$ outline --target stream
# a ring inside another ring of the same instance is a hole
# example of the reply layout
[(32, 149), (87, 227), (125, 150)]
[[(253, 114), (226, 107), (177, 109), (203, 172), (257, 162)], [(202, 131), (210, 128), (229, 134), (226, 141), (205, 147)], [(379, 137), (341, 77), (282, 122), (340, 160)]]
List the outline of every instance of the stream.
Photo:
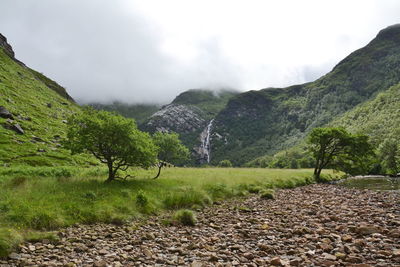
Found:
[(340, 181), (338, 184), (342, 185), (349, 188), (370, 189), (374, 190), (385, 191), (400, 191), (400, 177), (375, 176), (356, 176), (358, 177), (353, 177)]

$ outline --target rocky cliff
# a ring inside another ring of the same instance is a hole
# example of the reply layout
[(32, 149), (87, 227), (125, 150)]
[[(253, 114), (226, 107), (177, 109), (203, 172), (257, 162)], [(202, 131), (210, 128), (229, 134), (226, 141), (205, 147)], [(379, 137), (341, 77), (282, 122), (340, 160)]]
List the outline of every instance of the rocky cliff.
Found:
[(171, 104), (163, 106), (160, 110), (153, 114), (140, 128), (147, 131), (152, 132), (158, 131), (167, 132), (173, 131), (179, 134), (182, 141), (192, 152), (191, 164), (200, 164), (207, 163), (211, 160), (210, 149), (210, 138), (212, 122), (214, 118), (222, 108), (223, 109), (230, 98), (237, 94), (237, 92), (230, 90), (215, 91), (200, 89), (184, 91), (174, 99)]

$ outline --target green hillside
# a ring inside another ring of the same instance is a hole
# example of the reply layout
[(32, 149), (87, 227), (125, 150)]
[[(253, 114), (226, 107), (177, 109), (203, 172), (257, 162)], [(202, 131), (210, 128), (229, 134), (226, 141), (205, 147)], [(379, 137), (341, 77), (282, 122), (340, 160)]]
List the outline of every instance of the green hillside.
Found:
[(342, 126), (352, 132), (368, 134), (373, 142), (377, 145), (387, 138), (394, 138), (398, 139), (400, 135), (400, 83), (383, 92), (378, 94), (374, 99), (361, 104), (345, 114), (341, 117), (333, 121), (330, 125)]
[(270, 155), (293, 146), (301, 142), (311, 129), (328, 124), (359, 104), (372, 99), (379, 93), (400, 82), (400, 25), (394, 25), (383, 30), (365, 47), (354, 52), (342, 61), (329, 73), (314, 82), (283, 88), (271, 88), (243, 93), (232, 98), (224, 109), (217, 115), (213, 131), (212, 146), (212, 162), (216, 163), (223, 159), (228, 159), (239, 165), (266, 154)]
[[(0, 105), (11, 112), (13, 119), (5, 118), (0, 118), (0, 165), (5, 166), (25, 164), (39, 166), (86, 164), (91, 159), (81, 156), (71, 156), (69, 152), (61, 148), (60, 141), (65, 133), (65, 121), (73, 112), (79, 112), (79, 108), (73, 101), (61, 86), (39, 73), (30, 69), (9, 55), (4, 48), (0, 46)], [(11, 129), (17, 124), (25, 131), (22, 135)]]

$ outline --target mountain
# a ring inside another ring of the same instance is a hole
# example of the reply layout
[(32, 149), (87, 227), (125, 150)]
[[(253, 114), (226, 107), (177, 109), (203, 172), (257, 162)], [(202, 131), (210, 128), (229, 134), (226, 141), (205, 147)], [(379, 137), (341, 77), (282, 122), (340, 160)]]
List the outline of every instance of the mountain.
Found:
[[(236, 165), (241, 165), (253, 159), (263, 155), (270, 155), (300, 143), (312, 128), (326, 125), (338, 119), (337, 123), (350, 125), (349, 120), (339, 118), (358, 105), (376, 98), (379, 93), (387, 90), (400, 82), (400, 25), (394, 25), (379, 32), (377, 36), (366, 46), (352, 53), (338, 64), (332, 71), (314, 82), (282, 88), (270, 88), (242, 93), (230, 99), (225, 108), (219, 112), (215, 119), (212, 129), (211, 142), (211, 159), (214, 164), (224, 159), (229, 159)], [(347, 118), (353, 114), (358, 114), (356, 110), (352, 113), (346, 114)], [(400, 108), (397, 101), (395, 107)], [(394, 91), (399, 87), (394, 87)]]
[(149, 117), (147, 121), (140, 125), (140, 129), (151, 132), (159, 131), (166, 132), (173, 131), (179, 133), (182, 141), (186, 146), (192, 150), (192, 164), (203, 163), (207, 163), (209, 156), (209, 130), (215, 117), (226, 105), (229, 100), (239, 92), (231, 90), (224, 90), (214, 91), (202, 89), (193, 89), (184, 92), (177, 96), (170, 104), (166, 105)]
[(159, 110), (161, 106), (157, 104), (131, 104), (115, 101), (109, 104), (99, 103), (90, 103), (89, 105), (96, 109), (101, 110), (109, 111), (111, 112), (115, 112), (125, 117), (135, 119), (138, 125), (143, 123), (153, 114)]
[(61, 147), (60, 141), (65, 134), (66, 127), (65, 122), (72, 113), (79, 112), (79, 108), (68, 94), (65, 89), (52, 80), (40, 73), (31, 69), (15, 58), (14, 52), (4, 36), (0, 34), (0, 166), (16, 165), (25, 164), (38, 166), (87, 164), (92, 162), (91, 158), (86, 156), (73, 156)]

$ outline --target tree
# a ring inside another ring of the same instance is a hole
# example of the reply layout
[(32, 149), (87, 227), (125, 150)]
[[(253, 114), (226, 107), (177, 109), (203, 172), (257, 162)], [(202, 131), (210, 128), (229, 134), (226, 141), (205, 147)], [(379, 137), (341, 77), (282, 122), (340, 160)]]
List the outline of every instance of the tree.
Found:
[(146, 168), (153, 166), (156, 162), (156, 158), (157, 148), (148, 134), (138, 130), (134, 120), (125, 118), (116, 114), (104, 111), (96, 111), (91, 108), (86, 108), (80, 113), (72, 116), (68, 121), (67, 139), (64, 143), (64, 147), (71, 150), (72, 154), (86, 152), (93, 154), (102, 163), (106, 164), (108, 168), (108, 182), (112, 181), (118, 178), (116, 174), (120, 170), (126, 171), (129, 166), (136, 166)]
[(166, 167), (168, 163), (173, 164), (178, 164), (182, 162), (187, 159), (189, 155), (189, 151), (181, 142), (177, 133), (168, 133), (156, 132), (153, 136), (154, 143), (158, 146), (158, 156), (159, 161), (157, 165), (158, 165), (158, 174), (154, 178), (154, 180), (158, 178), (161, 172), (162, 167)]
[(379, 146), (378, 151), (379, 157), (386, 173), (396, 175), (400, 170), (400, 152), (399, 145), (396, 139), (390, 138), (386, 138)]
[(317, 182), (321, 182), (321, 171), (329, 165), (340, 170), (353, 172), (356, 171), (364, 172), (370, 166), (364, 166), (363, 164), (365, 159), (373, 155), (373, 151), (372, 147), (368, 141), (368, 136), (359, 134), (354, 135), (349, 133), (343, 128), (314, 128), (311, 132), (308, 138), (309, 149), (315, 159), (315, 163), (314, 176)]

